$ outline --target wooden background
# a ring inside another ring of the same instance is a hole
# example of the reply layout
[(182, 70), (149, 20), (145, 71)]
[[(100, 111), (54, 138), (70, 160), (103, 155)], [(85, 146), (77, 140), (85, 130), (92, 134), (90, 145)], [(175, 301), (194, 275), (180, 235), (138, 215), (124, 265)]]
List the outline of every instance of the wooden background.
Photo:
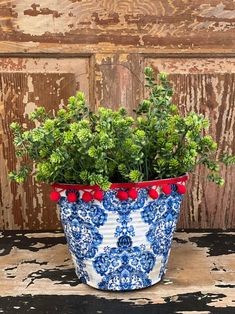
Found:
[[(7, 172), (16, 166), (9, 125), (12, 120), (24, 121), (27, 125), (26, 115), (31, 112), (39, 105), (44, 105), (49, 109), (55, 109), (65, 103), (70, 95), (74, 94), (77, 89), (83, 89), (92, 109), (97, 108), (100, 104), (115, 108), (122, 104), (131, 112), (144, 94), (143, 83), (143, 69), (145, 65), (151, 65), (158, 71), (164, 70), (170, 73), (176, 93), (175, 98), (183, 112), (195, 111), (203, 113), (211, 119), (211, 131), (221, 148), (230, 153), (235, 152), (235, 2), (224, 0), (199, 1), (179, 0), (149, 0), (145, 1), (135, 0), (63, 0), (59, 1), (41, 0), (22, 0), (10, 1), (0, 0), (0, 195), (0, 229), (59, 229), (58, 212), (49, 200), (48, 186), (40, 185), (31, 179), (21, 187), (8, 181)], [(206, 173), (203, 168), (198, 168), (195, 175), (190, 177), (188, 194), (185, 199), (179, 224), (180, 228), (217, 228), (228, 229), (235, 228), (235, 167), (223, 171), (226, 182), (224, 188), (218, 188), (204, 179)]]

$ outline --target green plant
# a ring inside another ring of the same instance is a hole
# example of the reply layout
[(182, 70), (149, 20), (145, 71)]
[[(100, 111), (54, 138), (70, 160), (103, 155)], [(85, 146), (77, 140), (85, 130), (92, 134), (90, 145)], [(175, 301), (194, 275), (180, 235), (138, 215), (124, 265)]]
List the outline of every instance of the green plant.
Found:
[[(209, 135), (205, 135), (205, 131), (209, 126), (209, 121), (203, 116), (192, 112), (185, 116), (180, 115), (176, 106), (172, 102), (173, 91), (165, 73), (160, 73), (158, 84), (155, 80), (152, 68), (145, 68), (146, 86), (149, 91), (149, 96), (141, 102), (135, 111), (135, 118), (127, 116), (127, 111), (123, 107), (117, 111), (101, 107), (96, 113), (89, 111), (83, 92), (78, 92), (75, 97), (70, 97), (68, 105), (57, 111), (54, 115), (46, 112), (44, 107), (40, 107), (30, 115), (30, 119), (37, 122), (38, 126), (30, 130), (26, 130), (17, 122), (10, 124), (14, 134), (14, 141), (17, 157), (24, 161), (18, 172), (14, 171), (10, 173), (10, 178), (19, 183), (23, 181), (32, 168), (37, 181), (51, 183), (57, 182), (64, 183), (98, 184), (101, 188), (107, 190), (112, 182), (132, 182), (180, 176), (187, 172), (192, 172), (198, 164), (203, 164), (210, 170), (209, 179), (220, 185), (224, 183), (219, 174), (219, 163), (222, 162), (227, 165), (235, 163), (235, 156), (224, 155), (216, 160), (217, 145)], [(34, 166), (29, 166), (28, 158)]]

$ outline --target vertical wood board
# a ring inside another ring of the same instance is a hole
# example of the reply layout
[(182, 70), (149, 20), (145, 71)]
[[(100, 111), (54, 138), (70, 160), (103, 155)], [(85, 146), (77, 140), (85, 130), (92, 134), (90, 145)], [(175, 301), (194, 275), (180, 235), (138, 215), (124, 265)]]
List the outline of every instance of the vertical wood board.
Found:
[(12, 121), (18, 121), (22, 123), (26, 126), (33, 126), (33, 123), (28, 121), (27, 116), (39, 106), (45, 106), (47, 110), (53, 111), (67, 103), (67, 99), (76, 92), (80, 88), (85, 92), (89, 101), (88, 79), (89, 81), (89, 59), (66, 59), (62, 60), (48, 59), (21, 59), (7, 58), (1, 60), (0, 65), (0, 163), (1, 170), (0, 173), (0, 203), (1, 207), (0, 222), (0, 229), (53, 229), (59, 227), (57, 207), (49, 200), (48, 186), (36, 183), (34, 178), (29, 178), (22, 186), (9, 181), (8, 172), (18, 167), (12, 142), (13, 138), (9, 126)]
[[(185, 114), (191, 111), (204, 114), (210, 121), (210, 125), (209, 132), (217, 142), (219, 147), (219, 155), (222, 151), (231, 154), (235, 154), (235, 59), (231, 58), (217, 59), (173, 59), (169, 58), (155, 59), (150, 58), (145, 60), (147, 65), (151, 65), (157, 72), (164, 71), (170, 73), (170, 79), (173, 83), (175, 94), (173, 99), (179, 106), (181, 112)], [(235, 224), (235, 179), (234, 174), (235, 166), (226, 169), (223, 165), (220, 172), (225, 179), (225, 185), (221, 188), (205, 179), (208, 173), (202, 166), (197, 168), (195, 174), (191, 175), (188, 185), (188, 192), (185, 198), (180, 220), (179, 227), (186, 228), (234, 228)]]

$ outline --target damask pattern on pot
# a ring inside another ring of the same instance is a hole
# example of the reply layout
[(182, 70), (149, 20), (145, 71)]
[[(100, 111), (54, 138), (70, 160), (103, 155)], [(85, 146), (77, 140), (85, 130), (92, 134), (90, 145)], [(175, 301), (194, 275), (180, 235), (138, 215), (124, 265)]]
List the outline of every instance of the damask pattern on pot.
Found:
[[(175, 228), (185, 187), (184, 182), (174, 184), (160, 185), (133, 188), (129, 189), (125, 187), (112, 188), (105, 192), (101, 190), (102, 196), (97, 200), (94, 196), (96, 192), (91, 188), (85, 190), (75, 186), (60, 192), (59, 204), (61, 211), (61, 219), (67, 240), (75, 265), (77, 275), (83, 282), (100, 289), (118, 291), (141, 289), (152, 285), (160, 281), (165, 272), (172, 239)], [(90, 197), (84, 199), (84, 193), (89, 193)], [(71, 193), (75, 194), (71, 202)], [(129, 197), (123, 197), (125, 192)], [(154, 190), (156, 193), (150, 192)]]

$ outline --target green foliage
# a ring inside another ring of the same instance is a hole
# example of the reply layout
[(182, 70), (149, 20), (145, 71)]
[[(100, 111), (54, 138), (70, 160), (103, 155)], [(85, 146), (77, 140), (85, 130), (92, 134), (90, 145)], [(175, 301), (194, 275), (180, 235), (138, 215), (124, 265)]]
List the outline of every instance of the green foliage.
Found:
[(125, 109), (121, 108), (117, 111), (101, 107), (95, 112), (91, 112), (86, 104), (84, 95), (81, 91), (69, 99), (67, 106), (57, 111), (54, 115), (46, 112), (45, 108), (40, 107), (30, 115), (30, 119), (37, 122), (37, 127), (28, 130), (16, 122), (11, 123), (11, 128), (14, 134), (14, 141), (17, 156), (22, 162), (22, 166), (18, 172), (12, 171), (9, 177), (19, 183), (23, 182), (31, 169), (23, 164), (23, 160), (28, 157), (33, 163), (36, 180), (51, 183), (55, 182), (66, 183), (97, 184), (106, 191), (112, 182), (133, 182), (180, 176), (187, 172), (192, 172), (197, 164), (203, 164), (210, 170), (209, 179), (220, 185), (224, 184), (223, 180), (219, 175), (219, 161), (227, 165), (235, 164), (235, 157), (226, 154), (216, 160), (217, 145), (209, 135), (205, 135), (210, 123), (204, 116), (192, 112), (185, 116), (180, 115), (176, 105), (172, 103), (173, 92), (166, 73), (159, 73), (159, 82), (156, 83), (152, 67), (145, 68), (146, 86), (149, 92), (149, 96), (141, 102), (135, 111), (136, 115), (134, 119), (128, 116)]

